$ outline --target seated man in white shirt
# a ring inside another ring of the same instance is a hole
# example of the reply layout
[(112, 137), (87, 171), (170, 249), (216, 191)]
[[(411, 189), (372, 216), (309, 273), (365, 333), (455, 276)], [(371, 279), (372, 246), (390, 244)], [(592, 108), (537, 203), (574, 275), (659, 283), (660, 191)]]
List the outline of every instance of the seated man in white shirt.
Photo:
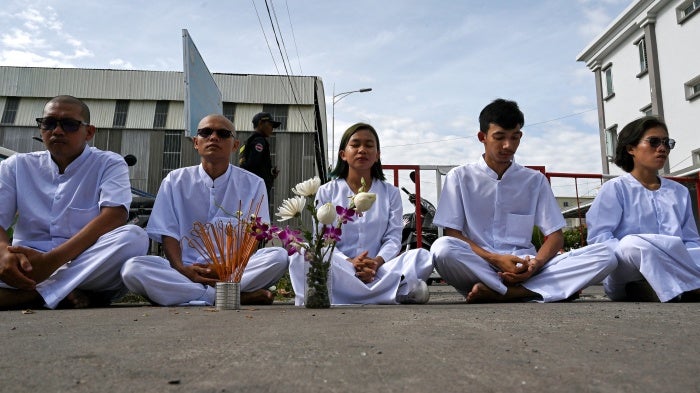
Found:
[[(131, 198), (131, 191), (127, 165), (119, 154), (99, 150), (86, 144), (94, 136), (95, 128), (90, 122), (89, 108), (79, 99), (69, 96), (59, 96), (50, 100), (44, 108), (43, 117), (37, 119), (46, 151), (14, 155), (0, 163), (0, 269), (0, 309), (35, 306), (43, 304), (52, 309), (60, 306), (80, 308), (86, 306), (107, 304), (125, 291), (120, 275), (121, 264), (129, 258), (147, 253), (148, 239), (143, 229), (133, 225), (126, 225)], [(16, 219), (11, 247), (8, 231)]]
[[(478, 162), (454, 168), (447, 174), (434, 221), (436, 225), (443, 227), (445, 235), (434, 242), (431, 249), (435, 267), (443, 279), (465, 296), (468, 303), (524, 300), (552, 302), (576, 297), (582, 288), (601, 281), (615, 268), (616, 260), (607, 248), (594, 245), (557, 255), (563, 245), (562, 229), (565, 223), (546, 177), (539, 172), (514, 163), (514, 156), (521, 140), (524, 117), (516, 102), (498, 99), (485, 107), (480, 114), (479, 141), (484, 144), (485, 152)], [(531, 240), (534, 225), (547, 237), (540, 249), (536, 250)]]
[[(215, 285), (219, 278), (216, 273), (194, 248), (190, 247), (183, 237), (190, 237), (194, 222), (209, 223), (231, 219), (230, 212), (237, 212), (240, 206), (255, 206), (262, 199), (258, 215), (264, 222), (269, 222), (268, 200), (264, 181), (256, 175), (230, 164), (231, 154), (237, 149), (239, 144), (233, 124), (224, 115), (207, 115), (198, 125), (198, 134), (193, 140), (194, 146), (201, 158), (201, 165), (177, 169), (171, 172), (163, 179), (148, 222), (147, 231), (151, 238), (162, 243), (166, 258), (155, 256), (136, 257), (126, 262), (122, 270), (122, 276), (127, 287), (132, 291), (146, 297), (156, 304), (167, 306), (186, 304), (195, 305), (213, 305), (216, 297)], [(279, 247), (268, 247), (257, 251), (250, 259), (241, 279), (241, 304), (272, 304), (273, 295), (267, 288), (275, 284), (289, 268), (287, 251)]]

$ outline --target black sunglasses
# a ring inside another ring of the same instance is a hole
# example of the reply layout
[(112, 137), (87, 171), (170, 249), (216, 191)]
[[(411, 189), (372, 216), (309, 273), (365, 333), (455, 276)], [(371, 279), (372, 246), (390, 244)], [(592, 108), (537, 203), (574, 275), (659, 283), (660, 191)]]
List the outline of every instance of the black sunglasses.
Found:
[(674, 148), (675, 146), (676, 141), (673, 139), (668, 138), (652, 137), (648, 137), (644, 139), (653, 149), (657, 148), (662, 144), (668, 148), (670, 150)]
[(44, 131), (53, 131), (59, 125), (63, 131), (71, 133), (79, 130), (81, 125), (89, 125), (89, 123), (79, 120), (72, 119), (68, 118), (59, 119), (51, 117), (44, 118), (36, 118), (37, 123), (40, 129)]
[(233, 136), (233, 132), (227, 129), (214, 129), (210, 128), (206, 128), (198, 129), (197, 131), (197, 135), (201, 137), (207, 138), (211, 136), (215, 131), (218, 136), (220, 138), (225, 139), (229, 138)]

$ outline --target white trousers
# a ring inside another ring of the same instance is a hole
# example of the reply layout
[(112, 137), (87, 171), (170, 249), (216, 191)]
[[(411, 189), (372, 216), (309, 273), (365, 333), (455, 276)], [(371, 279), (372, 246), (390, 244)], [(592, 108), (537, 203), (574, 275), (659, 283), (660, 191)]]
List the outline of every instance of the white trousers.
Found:
[[(527, 289), (540, 295), (543, 302), (552, 302), (564, 300), (586, 287), (601, 281), (615, 268), (616, 262), (613, 254), (609, 248), (602, 244), (594, 244), (555, 256), (549, 261), (533, 276), (521, 285)], [(464, 295), (468, 294), (476, 283), (480, 282), (502, 295), (506, 293), (508, 288), (499, 278), (497, 269), (476, 254), (467, 243), (460, 239), (449, 236), (443, 236), (435, 241), (431, 248), (435, 268), (445, 281), (456, 288), (458, 292)]]
[[(419, 280), (426, 281), (433, 269), (430, 254), (426, 249), (415, 249), (403, 253), (382, 265), (378, 270), (373, 282), (366, 284), (356, 277), (354, 266), (338, 253), (334, 253), (331, 264), (330, 278), (331, 304), (336, 305), (363, 304), (397, 304), (396, 295), (408, 295), (409, 283)], [(296, 254), (290, 258), (290, 277), (295, 294), (295, 305), (300, 306), (304, 305), (305, 295), (307, 264), (302, 255)]]
[(621, 300), (626, 298), (625, 285), (630, 282), (645, 279), (653, 289), (661, 302), (666, 302), (685, 292), (700, 288), (700, 247), (687, 248), (679, 237), (654, 234), (627, 235), (621, 239), (615, 250), (618, 261), (617, 267), (604, 282), (606, 294), (613, 300)]
[[(75, 259), (67, 263), (56, 271), (48, 278), (36, 286), (36, 291), (44, 298), (46, 308), (55, 309), (60, 302), (75, 289), (97, 292), (102, 292), (113, 298), (123, 295), (125, 290), (119, 273), (126, 260), (135, 256), (147, 254), (149, 242), (146, 232), (141, 228), (135, 225), (126, 225), (115, 229), (101, 236), (94, 245), (87, 249)], [(0, 287), (11, 288), (4, 283), (0, 282)]]
[[(165, 306), (170, 306), (190, 303), (194, 305), (199, 304), (214, 305), (216, 294), (215, 288), (199, 283), (194, 282), (171, 267), (167, 259), (157, 256), (141, 256), (127, 260), (122, 269), (122, 277), (127, 288), (131, 291), (144, 296), (156, 303)], [(283, 276), (288, 267), (288, 259), (287, 252), (279, 247), (271, 247), (258, 250), (250, 259), (244, 271), (241, 281), (241, 292), (250, 292), (272, 286)]]

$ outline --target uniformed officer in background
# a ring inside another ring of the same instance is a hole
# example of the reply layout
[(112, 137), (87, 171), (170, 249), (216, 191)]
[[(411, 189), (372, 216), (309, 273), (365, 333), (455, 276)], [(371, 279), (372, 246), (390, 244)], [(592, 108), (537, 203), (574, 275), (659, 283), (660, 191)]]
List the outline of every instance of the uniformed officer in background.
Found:
[(257, 175), (263, 179), (265, 183), (269, 199), (272, 199), (271, 192), (273, 180), (277, 177), (279, 171), (277, 167), (272, 165), (269, 142), (267, 138), (271, 136), (275, 129), (279, 127), (281, 123), (273, 119), (270, 113), (262, 112), (255, 115), (252, 120), (256, 132), (248, 138), (246, 142), (239, 150), (239, 166)]

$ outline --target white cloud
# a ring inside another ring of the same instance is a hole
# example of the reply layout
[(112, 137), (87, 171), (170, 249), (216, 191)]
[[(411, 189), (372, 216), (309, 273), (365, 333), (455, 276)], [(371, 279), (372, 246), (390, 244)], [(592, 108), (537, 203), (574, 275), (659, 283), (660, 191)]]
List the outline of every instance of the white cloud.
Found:
[(132, 63), (125, 61), (121, 59), (114, 59), (110, 61), (109, 60), (109, 65), (114, 68), (123, 69), (133, 69), (134, 67)]
[(24, 66), (47, 67), (54, 67), (58, 68), (65, 67), (72, 67), (73, 65), (64, 61), (59, 57), (45, 57), (32, 52), (15, 50), (0, 50), (0, 65), (5, 66)]
[(584, 22), (579, 26), (578, 30), (581, 35), (588, 38), (592, 38), (601, 34), (605, 29), (618, 15), (617, 13), (622, 4), (628, 4), (629, 0), (579, 0), (579, 4), (584, 17)]
[(3, 45), (9, 48), (24, 48), (37, 45), (37, 41), (34, 41), (29, 33), (22, 31), (18, 29), (13, 29), (11, 34), (3, 34), (0, 39)]
[(572, 105), (579, 106), (591, 106), (592, 104), (589, 97), (581, 95), (579, 95), (571, 97), (570, 101)]

